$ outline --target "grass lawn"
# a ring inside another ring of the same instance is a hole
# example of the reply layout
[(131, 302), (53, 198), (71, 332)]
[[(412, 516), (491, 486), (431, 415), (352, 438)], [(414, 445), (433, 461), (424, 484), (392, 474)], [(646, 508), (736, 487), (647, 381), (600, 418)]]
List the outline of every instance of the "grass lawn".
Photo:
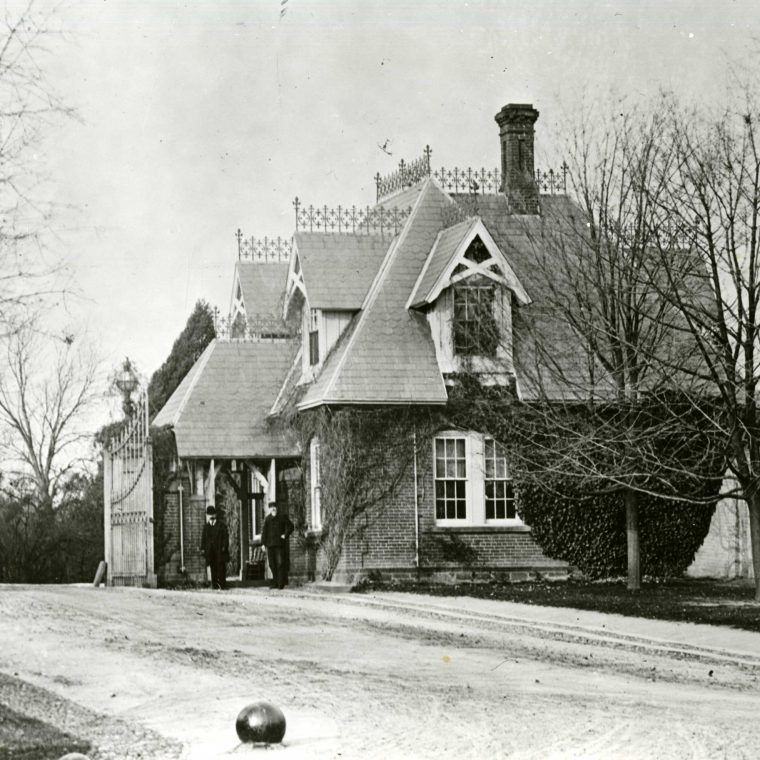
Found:
[(19, 714), (0, 702), (0, 760), (56, 760), (66, 754), (73, 752), (85, 753), (89, 751), (90, 744), (71, 736), (44, 722)]
[(728, 626), (760, 632), (760, 603), (754, 602), (754, 587), (751, 583), (685, 579), (643, 584), (639, 593), (627, 592), (624, 580), (593, 582), (576, 580), (478, 584), (468, 583), (450, 585), (406, 582), (402, 583), (367, 583), (360, 591), (376, 590), (413, 592), (441, 596), (467, 596), (547, 606), (567, 607), (639, 617)]

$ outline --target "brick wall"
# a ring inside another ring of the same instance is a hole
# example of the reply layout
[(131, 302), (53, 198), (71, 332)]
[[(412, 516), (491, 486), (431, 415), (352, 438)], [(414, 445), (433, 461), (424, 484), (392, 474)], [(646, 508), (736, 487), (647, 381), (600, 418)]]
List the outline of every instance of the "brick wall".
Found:
[(187, 496), (190, 492), (190, 484), (187, 478), (182, 478), (183, 492), (183, 527), (185, 576), (181, 571), (180, 533), (179, 520), (179, 479), (173, 480), (165, 491), (156, 497), (163, 499), (164, 516), (163, 523), (163, 535), (155, 537), (156, 547), (161, 549), (157, 556), (163, 556), (165, 562), (156, 567), (160, 585), (174, 584), (187, 579), (196, 582), (205, 582), (206, 576), (205, 562), (199, 550), (205, 517), (205, 498), (201, 496)]
[[(417, 509), (419, 516), (419, 576), (444, 581), (460, 579), (525, 579), (539, 574), (564, 575), (568, 564), (547, 558), (532, 538), (529, 527), (438, 527), (435, 523), (435, 511), (432, 451), (427, 457), (424, 450), (419, 453), (417, 463)], [(406, 459), (407, 466), (395, 493), (358, 519), (353, 531), (345, 543), (340, 565), (333, 576), (339, 581), (354, 581), (363, 576), (379, 573), (382, 578), (412, 577), (418, 575), (415, 536), (415, 484), (411, 430), (408, 447), (396, 449), (394, 455)], [(309, 559), (318, 579), (324, 566), (323, 557), (305, 552), (294, 544), (291, 556), (292, 576), (306, 580)], [(310, 477), (308, 457), (304, 457), (307, 509), (310, 514)], [(451, 557), (458, 551), (466, 557), (457, 561)]]

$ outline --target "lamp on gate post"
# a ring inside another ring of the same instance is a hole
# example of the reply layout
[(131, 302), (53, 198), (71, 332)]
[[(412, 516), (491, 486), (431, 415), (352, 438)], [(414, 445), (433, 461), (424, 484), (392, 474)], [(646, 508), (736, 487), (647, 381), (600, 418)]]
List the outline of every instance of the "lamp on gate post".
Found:
[(115, 384), (122, 395), (122, 406), (125, 416), (128, 418), (134, 414), (135, 406), (132, 400), (132, 395), (139, 385), (139, 378), (136, 373), (129, 358), (126, 358), (115, 380)]

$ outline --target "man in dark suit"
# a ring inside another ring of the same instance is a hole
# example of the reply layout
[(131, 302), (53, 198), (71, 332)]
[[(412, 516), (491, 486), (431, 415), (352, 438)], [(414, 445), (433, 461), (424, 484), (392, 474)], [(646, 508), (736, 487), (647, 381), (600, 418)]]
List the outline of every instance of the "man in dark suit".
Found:
[(229, 539), (227, 526), (222, 519), (217, 519), (216, 511), (214, 505), (209, 505), (206, 510), (207, 520), (203, 528), (201, 546), (201, 550), (205, 557), (206, 564), (211, 570), (211, 581), (212, 589), (224, 590), (226, 586), (226, 565), (229, 559)]
[(285, 514), (278, 514), (278, 509), (275, 501), (269, 504), (270, 512), (264, 521), (261, 537), (261, 543), (265, 550), (273, 578), (273, 587), (283, 589), (287, 580), (288, 568), (287, 564), (288, 556), (287, 548), (289, 538), (294, 528), (293, 524)]

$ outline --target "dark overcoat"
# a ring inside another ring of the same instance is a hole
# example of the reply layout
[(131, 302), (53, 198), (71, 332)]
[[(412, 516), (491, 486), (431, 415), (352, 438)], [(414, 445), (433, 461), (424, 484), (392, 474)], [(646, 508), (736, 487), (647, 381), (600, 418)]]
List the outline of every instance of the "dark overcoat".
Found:
[(229, 559), (229, 538), (227, 526), (224, 521), (217, 520), (213, 523), (207, 522), (203, 528), (201, 544), (201, 549), (205, 557), (207, 564), (211, 564), (215, 558), (220, 558), (226, 563)]

